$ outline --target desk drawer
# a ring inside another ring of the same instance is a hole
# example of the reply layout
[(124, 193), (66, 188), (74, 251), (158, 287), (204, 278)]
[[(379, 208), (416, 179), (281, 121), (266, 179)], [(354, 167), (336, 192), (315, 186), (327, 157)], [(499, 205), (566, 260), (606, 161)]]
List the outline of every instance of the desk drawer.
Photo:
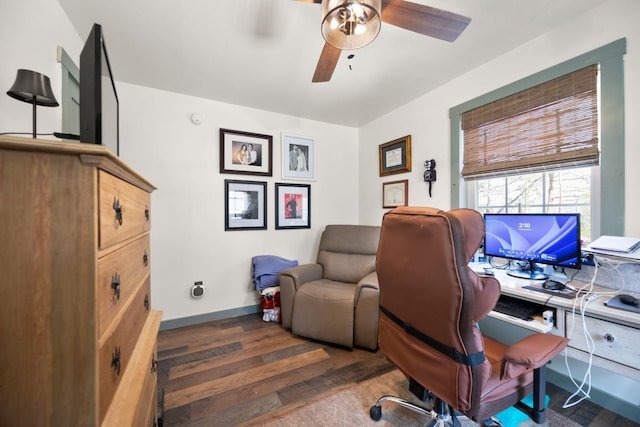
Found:
[(99, 171), (99, 248), (103, 249), (125, 240), (150, 229), (150, 194), (143, 190), (104, 171)]
[[(593, 338), (595, 346), (595, 350), (594, 355), (635, 369), (640, 369), (640, 347), (637, 343), (640, 333), (640, 329), (617, 324), (588, 316), (585, 316), (585, 324), (589, 333)], [(574, 319), (572, 313), (566, 313), (565, 322), (566, 332), (566, 336), (571, 339), (569, 346), (578, 349), (582, 351), (589, 352), (586, 339), (584, 335), (584, 327), (580, 316), (576, 314)], [(572, 335), (569, 336), (570, 329), (575, 320), (575, 323)]]
[(150, 243), (149, 234), (105, 256), (98, 261), (98, 300), (99, 338), (104, 333), (118, 313), (137, 290), (146, 276), (150, 275)]

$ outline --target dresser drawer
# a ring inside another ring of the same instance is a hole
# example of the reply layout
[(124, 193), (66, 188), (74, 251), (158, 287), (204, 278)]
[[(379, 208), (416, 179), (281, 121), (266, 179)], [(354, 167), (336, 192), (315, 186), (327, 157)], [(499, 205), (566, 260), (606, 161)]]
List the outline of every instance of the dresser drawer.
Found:
[[(588, 331), (594, 341), (595, 348), (594, 355), (635, 369), (640, 369), (640, 347), (637, 342), (640, 335), (640, 329), (635, 328), (606, 321), (588, 316), (585, 316), (585, 324)], [(566, 333), (570, 340), (569, 346), (589, 353), (589, 351), (584, 334), (584, 327), (579, 315), (575, 315), (575, 320), (571, 314), (567, 312), (566, 317)], [(574, 321), (575, 323), (572, 335), (570, 337), (568, 334)]]
[(103, 249), (149, 230), (150, 226), (150, 194), (143, 190), (104, 171), (100, 171), (98, 176), (99, 182), (99, 248)]
[(121, 426), (150, 426), (155, 425), (157, 405), (156, 401), (157, 391), (157, 350), (157, 335), (161, 319), (161, 313), (157, 311), (151, 311), (141, 333), (127, 370), (115, 394), (104, 418), (101, 423), (102, 427)]
[(157, 388), (157, 356), (154, 348), (154, 352), (149, 357), (149, 365), (147, 368), (142, 393), (142, 397), (138, 403), (134, 417), (134, 426), (146, 426), (153, 427), (156, 419), (157, 400), (157, 396), (156, 392)]
[(138, 289), (143, 280), (150, 274), (150, 240), (148, 234), (143, 237), (130, 243), (123, 247), (105, 256), (98, 261), (98, 306), (99, 338), (104, 333), (118, 313)]
[(99, 339), (98, 369), (99, 397), (99, 414), (101, 422), (122, 378), (127, 371), (127, 367), (139, 339), (140, 334), (150, 311), (150, 279), (148, 275), (144, 283), (124, 308), (122, 314), (118, 315), (104, 336)]

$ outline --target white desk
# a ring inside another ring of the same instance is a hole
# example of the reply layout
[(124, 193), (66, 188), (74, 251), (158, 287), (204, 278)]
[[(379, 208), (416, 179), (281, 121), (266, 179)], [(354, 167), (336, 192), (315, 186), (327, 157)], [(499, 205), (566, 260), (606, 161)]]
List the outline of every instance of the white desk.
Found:
[[(590, 359), (587, 340), (584, 333), (585, 327), (594, 340), (593, 364), (640, 382), (640, 314), (608, 307), (604, 303), (616, 293), (612, 289), (594, 288), (595, 292), (610, 292), (609, 295), (593, 294), (584, 311), (584, 316), (576, 299), (570, 299), (522, 288), (525, 286), (543, 282), (510, 277), (502, 270), (494, 269), (495, 277), (500, 281), (502, 294), (544, 305), (555, 311), (555, 323), (553, 327), (544, 324), (541, 320), (524, 321), (501, 313), (491, 312), (490, 317), (537, 332), (556, 334), (570, 338), (567, 352), (570, 357), (586, 362)], [(475, 266), (471, 267), (475, 271), (482, 271), (482, 266)], [(581, 284), (571, 284), (575, 287), (581, 287)], [(640, 295), (634, 296), (640, 299)]]

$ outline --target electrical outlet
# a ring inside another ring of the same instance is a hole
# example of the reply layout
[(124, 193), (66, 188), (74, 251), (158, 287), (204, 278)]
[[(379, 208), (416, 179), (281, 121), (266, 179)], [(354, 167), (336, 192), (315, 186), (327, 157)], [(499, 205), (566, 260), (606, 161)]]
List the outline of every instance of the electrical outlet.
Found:
[(204, 296), (205, 290), (204, 286), (202, 281), (196, 281), (193, 286), (191, 290), (191, 296), (195, 298), (200, 298)]
[(581, 262), (583, 265), (590, 266), (595, 266), (594, 259), (594, 255), (591, 253), (582, 253), (581, 256)]

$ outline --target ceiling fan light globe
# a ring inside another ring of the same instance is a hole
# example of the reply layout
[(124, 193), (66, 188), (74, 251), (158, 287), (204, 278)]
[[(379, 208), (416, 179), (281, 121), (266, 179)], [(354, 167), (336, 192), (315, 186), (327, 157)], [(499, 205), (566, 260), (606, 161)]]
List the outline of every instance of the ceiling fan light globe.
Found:
[(322, 4), (322, 23), (321, 28), (323, 36), (327, 43), (338, 49), (345, 50), (357, 49), (367, 45), (376, 38), (380, 30), (381, 24), (380, 12), (381, 8), (381, 0), (325, 0)]

